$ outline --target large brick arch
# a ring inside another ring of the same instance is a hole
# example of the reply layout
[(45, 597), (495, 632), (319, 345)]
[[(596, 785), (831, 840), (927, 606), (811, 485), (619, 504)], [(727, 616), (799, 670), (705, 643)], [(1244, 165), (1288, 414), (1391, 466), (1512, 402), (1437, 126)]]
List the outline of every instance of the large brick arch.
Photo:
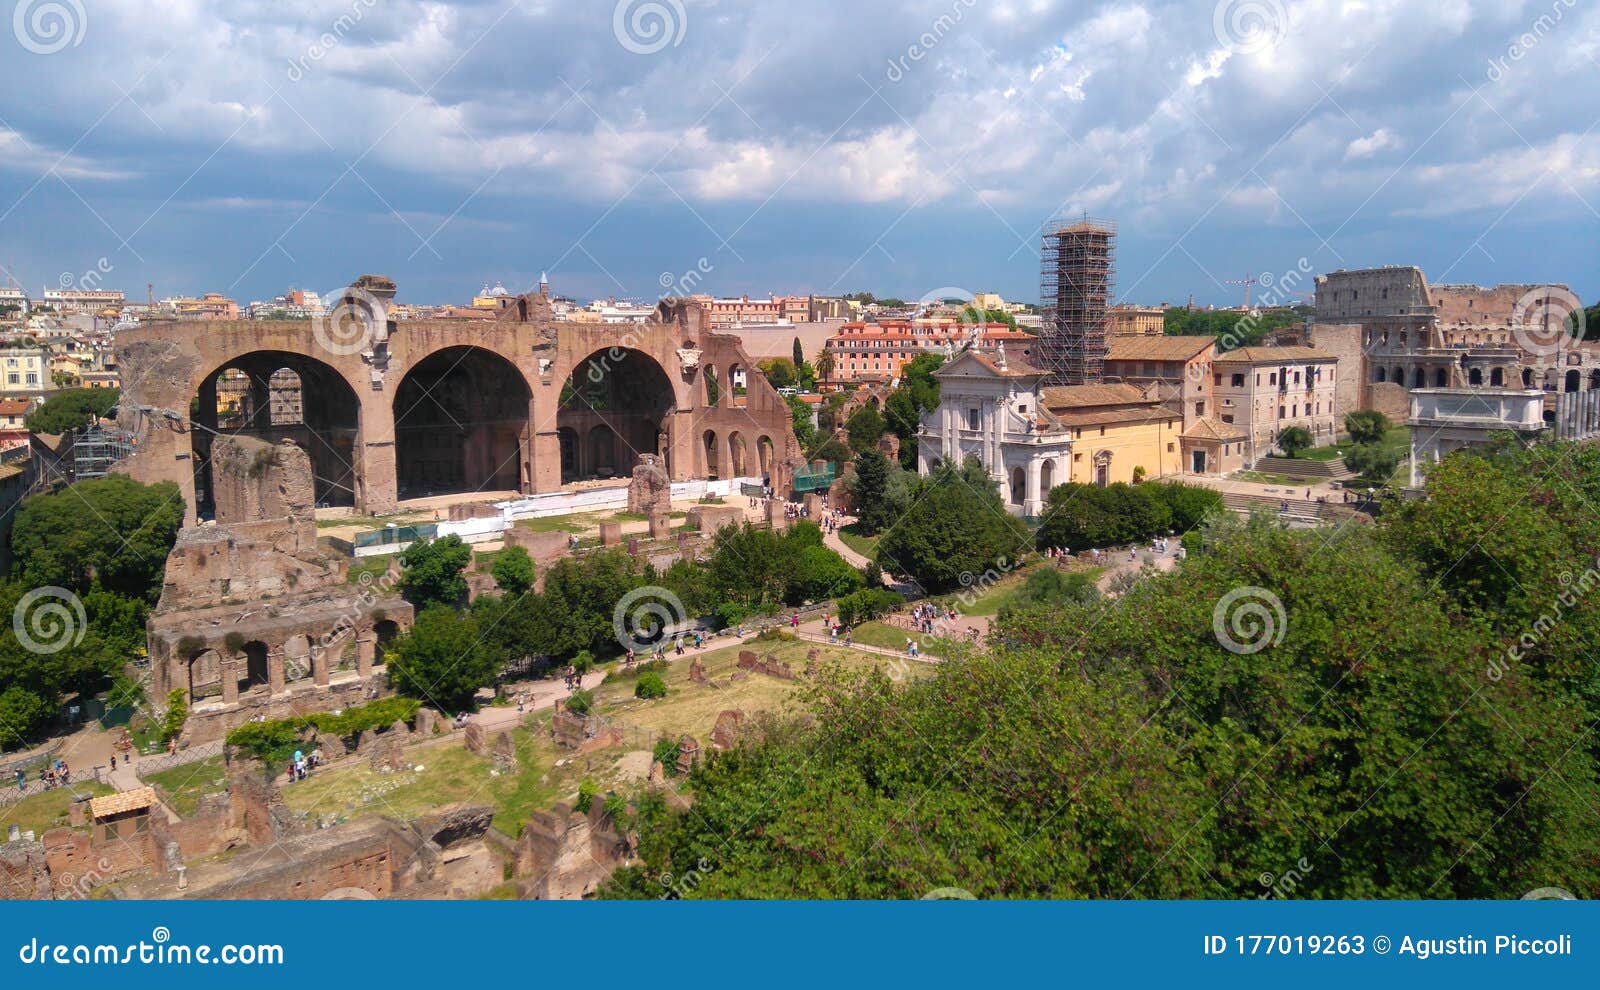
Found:
[[(526, 385), (529, 405), (523, 467), (518, 473), (518, 489), (528, 494), (555, 491), (561, 487), (560, 398), (563, 384), (592, 357), (618, 348), (645, 356), (661, 369), (674, 394), (666, 465), (675, 482), (701, 477), (701, 439), (708, 429), (718, 436), (771, 437), (774, 445), (773, 484), (783, 489), (800, 457), (787, 404), (757, 371), (736, 337), (713, 333), (703, 308), (691, 301), (665, 301), (650, 322), (628, 327), (555, 321), (545, 295), (531, 294), (505, 300), (496, 320), (441, 319), (390, 321), (384, 346), (359, 350), (327, 346), (328, 334), (314, 321), (151, 321), (119, 334), (118, 347), (124, 394), (118, 421), (137, 434), (137, 451), (120, 468), (143, 482), (172, 481), (182, 489), (195, 521), (196, 498), (191, 402), (207, 377), (259, 351), (287, 355), (345, 383), (357, 399), (359, 427), (350, 456), (354, 507), (361, 513), (394, 512), (398, 500), (394, 398), (409, 373), (440, 353), (470, 347), (492, 352), (516, 371)], [(704, 403), (706, 368), (716, 368), (724, 399), (713, 407)], [(735, 404), (727, 371), (735, 366), (746, 372), (746, 392)], [(633, 464), (618, 464), (617, 473), (627, 475)]]

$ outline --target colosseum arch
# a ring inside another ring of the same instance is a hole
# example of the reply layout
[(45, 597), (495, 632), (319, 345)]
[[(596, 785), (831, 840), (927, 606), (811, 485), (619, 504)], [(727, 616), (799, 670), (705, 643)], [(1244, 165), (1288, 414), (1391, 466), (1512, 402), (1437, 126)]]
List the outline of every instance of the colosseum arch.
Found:
[(500, 354), (476, 346), (452, 346), (430, 353), (408, 371), (395, 391), (394, 416), (396, 482), (399, 499), (482, 491), (522, 491), (528, 476), (530, 390), (520, 371)]
[(678, 402), (670, 379), (657, 360), (640, 350), (615, 348), (595, 352), (576, 364), (562, 388), (556, 423), (561, 440), (562, 482), (629, 476), (640, 454), (668, 454), (672, 416)]
[(274, 442), (290, 439), (307, 452), (312, 464), (316, 502), (320, 506), (354, 506), (357, 487), (354, 450), (361, 428), (359, 399), (345, 378), (332, 367), (308, 355), (274, 351), (254, 351), (238, 355), (205, 375), (190, 403), (192, 464), (197, 515), (207, 519), (214, 511), (210, 456), (212, 444), (218, 435), (242, 434)]

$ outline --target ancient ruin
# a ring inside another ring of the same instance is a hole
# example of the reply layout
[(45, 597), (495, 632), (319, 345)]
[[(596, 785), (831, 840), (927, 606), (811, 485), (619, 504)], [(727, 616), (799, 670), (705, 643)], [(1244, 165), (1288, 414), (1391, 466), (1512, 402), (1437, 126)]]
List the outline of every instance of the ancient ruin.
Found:
[(120, 468), (142, 482), (174, 481), (183, 491), (192, 521), (253, 504), (219, 501), (219, 474), (232, 469), (215, 448), (225, 438), (248, 436), (275, 443), (291, 439), (310, 457), (313, 505), (353, 507), (359, 513), (392, 513), (405, 499), (459, 493), (530, 494), (554, 492), (573, 482), (629, 479), (643, 454), (670, 480), (768, 478), (780, 489), (799, 460), (790, 411), (733, 337), (712, 332), (705, 309), (691, 301), (665, 300), (651, 320), (620, 333), (615, 327), (557, 321), (544, 292), (504, 298), (496, 320), (392, 320), (393, 281), (366, 275), (323, 319), (294, 321), (148, 321), (118, 337), (126, 424), (137, 436), (136, 452)]
[(220, 739), (230, 729), (260, 715), (271, 718), (341, 707), (382, 691), (381, 646), (411, 624), (413, 607), (380, 583), (350, 585), (347, 558), (318, 545), (312, 504), (313, 468), (307, 453), (291, 440), (274, 443), (248, 436), (227, 436), (212, 444), (216, 525), (183, 527), (167, 562), (162, 596), (146, 627), (154, 698), (163, 699), (175, 688), (187, 692), (191, 710), (182, 741), (185, 746)]

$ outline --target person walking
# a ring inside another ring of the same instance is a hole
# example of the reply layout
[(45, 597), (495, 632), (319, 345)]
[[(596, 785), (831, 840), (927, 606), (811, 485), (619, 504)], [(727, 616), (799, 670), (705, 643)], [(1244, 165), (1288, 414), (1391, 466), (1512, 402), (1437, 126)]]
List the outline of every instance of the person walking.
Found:
[(21, 792), (26, 790), (26, 775), (24, 770), (18, 769), (15, 773), (18, 790)]

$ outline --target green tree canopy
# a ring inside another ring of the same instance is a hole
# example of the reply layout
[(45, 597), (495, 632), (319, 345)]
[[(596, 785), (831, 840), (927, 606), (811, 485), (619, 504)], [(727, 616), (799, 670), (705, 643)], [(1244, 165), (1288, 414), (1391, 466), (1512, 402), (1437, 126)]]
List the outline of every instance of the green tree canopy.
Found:
[(1362, 444), (1369, 444), (1381, 442), (1394, 425), (1380, 410), (1357, 410), (1347, 414), (1344, 418), (1344, 427), (1353, 443)]
[(850, 415), (846, 425), (851, 450), (858, 454), (874, 448), (885, 432), (886, 427), (884, 419), (874, 404), (867, 403)]
[(1313, 446), (1314, 440), (1309, 431), (1302, 427), (1290, 426), (1280, 431), (1276, 439), (1277, 446), (1284, 452), (1286, 457), (1295, 458), (1301, 453)]
[(165, 562), (184, 518), (185, 506), (177, 486), (168, 481), (146, 486), (124, 475), (115, 475), (79, 482), (60, 492), (27, 498), (18, 510), (11, 537), (15, 577), (29, 586), (62, 586), (83, 594), (93, 586), (152, 603), (160, 597)]
[(536, 579), (536, 568), (525, 548), (518, 546), (507, 546), (496, 556), (491, 568), (491, 573), (499, 587), (509, 595), (520, 596), (532, 588)]
[(421, 539), (411, 545), (401, 555), (402, 573), (399, 584), (403, 596), (416, 607), (422, 608), (432, 604), (455, 605), (465, 599), (468, 589), (463, 574), (472, 557), (471, 548), (457, 535), (451, 534), (435, 540)]
[(388, 675), (400, 693), (424, 700), (443, 711), (451, 712), (469, 708), (476, 690), (493, 682), (497, 662), (483, 647), (478, 626), (472, 615), (462, 616), (446, 605), (434, 603), (424, 608), (417, 616), (413, 627), (395, 641), (387, 658)]
[(98, 419), (110, 415), (120, 396), (120, 390), (113, 388), (73, 388), (53, 394), (38, 408), (28, 414), (23, 421), (31, 432), (50, 434), (63, 434), (88, 425)]
[(885, 455), (872, 448), (860, 454), (853, 463), (854, 472), (850, 480), (850, 493), (857, 510), (857, 527), (865, 535), (875, 535), (894, 521), (886, 497), (891, 467)]
[(934, 473), (913, 483), (909, 506), (881, 539), (876, 552), (879, 562), (887, 571), (908, 573), (929, 592), (941, 592), (960, 585), (965, 574), (968, 583), (991, 568), (1005, 568), (1029, 550), (1032, 539), (1022, 522), (1008, 513), (1000, 499), (996, 484), (976, 461), (970, 459), (959, 468), (943, 463)]

